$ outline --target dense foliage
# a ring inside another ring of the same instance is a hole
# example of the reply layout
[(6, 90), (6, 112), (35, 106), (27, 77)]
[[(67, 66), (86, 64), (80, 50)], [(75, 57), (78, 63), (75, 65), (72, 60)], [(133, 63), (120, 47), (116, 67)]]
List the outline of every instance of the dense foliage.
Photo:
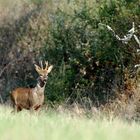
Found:
[(57, 9), (53, 15), (52, 21), (49, 26), (49, 36), (43, 49), (41, 54), (45, 54), (45, 58), (51, 61), (55, 65), (54, 72), (48, 83), (49, 84), (46, 90), (49, 99), (53, 101), (59, 100), (67, 98), (70, 102), (76, 101), (82, 103), (92, 101), (97, 105), (100, 103), (104, 103), (116, 97), (116, 89), (124, 90), (125, 86), (125, 71), (134, 72), (134, 66), (138, 61), (136, 53), (137, 44), (133, 41), (126, 45), (125, 45), (118, 41), (113, 36), (107, 29), (99, 24), (100, 23), (106, 24), (110, 26), (121, 36), (125, 35), (125, 34), (132, 26), (132, 22), (135, 22), (137, 26), (139, 23), (139, 18), (140, 14), (138, 1), (123, 1), (125, 0), (118, 1), (112, 0), (110, 1), (106, 1), (89, 4), (88, 2), (84, 1), (80, 8), (74, 9), (74, 12), (67, 13), (61, 9)]

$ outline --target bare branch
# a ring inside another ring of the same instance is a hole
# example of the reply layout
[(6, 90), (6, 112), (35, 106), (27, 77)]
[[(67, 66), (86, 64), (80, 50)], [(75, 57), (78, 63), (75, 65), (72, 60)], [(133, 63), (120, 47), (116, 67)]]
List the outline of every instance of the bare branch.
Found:
[(138, 44), (139, 46), (140, 49), (140, 41), (136, 35), (134, 33), (134, 38)]
[[(136, 33), (134, 21), (132, 24), (132, 28), (130, 29), (126, 35), (125, 34), (123, 38), (122, 38), (118, 36), (112, 28), (108, 25), (107, 25), (100, 23), (99, 24), (104, 26), (110, 31), (111, 31), (116, 38), (118, 40), (123, 42), (121, 43), (127, 44), (132, 38), (133, 36), (135, 40), (139, 46), (139, 48), (140, 48), (140, 41), (138, 37), (136, 36), (135, 31)], [(140, 64), (136, 64), (135, 67), (135, 68), (140, 67)], [(137, 51), (138, 54), (140, 51), (140, 49), (139, 50), (138, 48)], [(139, 28), (140, 26), (140, 25), (138, 26)]]
[[(127, 44), (128, 42), (129, 41), (130, 41), (132, 37), (133, 37), (135, 32), (137, 32), (135, 30), (135, 26), (133, 21), (132, 26), (132, 28), (130, 29), (126, 35), (125, 34), (123, 38), (122, 38), (118, 36), (115, 32), (109, 25), (104, 25), (106, 24), (99, 23), (99, 25), (103, 25), (104, 26), (110, 31), (111, 31), (116, 38), (118, 40), (123, 42), (121, 43)], [(136, 38), (135, 37), (135, 41), (137, 39), (137, 44), (138, 42), (138, 38)], [(136, 37), (136, 35), (134, 36)]]
[(135, 68), (140, 67), (140, 64), (136, 64), (135, 67)]

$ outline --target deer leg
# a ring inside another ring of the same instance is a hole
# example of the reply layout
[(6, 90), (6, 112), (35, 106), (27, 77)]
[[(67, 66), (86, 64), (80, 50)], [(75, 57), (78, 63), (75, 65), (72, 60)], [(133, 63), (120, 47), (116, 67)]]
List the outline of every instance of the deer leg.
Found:
[(41, 106), (42, 105), (37, 105), (30, 108), (31, 113), (35, 113), (37, 115)]
[(19, 106), (15, 105), (13, 110), (14, 111), (10, 112), (16, 114), (14, 113), (18, 112), (22, 110)]
[(15, 112), (20, 112), (22, 109), (23, 108), (19, 105), (15, 105)]
[(33, 107), (29, 107), (31, 108), (29, 109), (31, 114), (35, 113), (34, 112), (34, 108)]
[(39, 106), (36, 106), (35, 110), (38, 115), (41, 113), (41, 105), (37, 105)]
[(35, 106), (34, 109), (36, 111), (38, 111), (40, 109), (41, 105), (37, 105), (39, 106)]

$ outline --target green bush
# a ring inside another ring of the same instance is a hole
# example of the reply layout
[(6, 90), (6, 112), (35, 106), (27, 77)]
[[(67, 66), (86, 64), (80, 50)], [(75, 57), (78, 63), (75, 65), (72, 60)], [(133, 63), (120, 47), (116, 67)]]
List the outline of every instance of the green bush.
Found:
[(82, 103), (85, 98), (89, 98), (93, 103), (97, 105), (101, 103), (104, 103), (116, 97), (115, 89), (119, 88), (122, 89), (124, 88), (124, 76), (126, 68), (132, 70), (136, 62), (136, 58), (134, 54), (136, 50), (134, 41), (130, 42), (127, 46), (118, 41), (113, 36), (108, 30), (101, 26), (99, 26), (99, 22), (111, 26), (121, 37), (131, 28), (133, 20), (138, 25), (139, 10), (137, 1), (132, 2), (123, 0), (119, 1), (115, 0), (110, 1), (98, 2), (96, 8), (88, 4), (85, 0), (81, 7), (79, 8), (72, 13), (67, 13), (63, 10), (57, 9), (55, 13), (51, 16), (53, 17), (49, 27), (49, 35), (45, 45), (41, 52), (44, 56), (45, 59), (47, 59), (53, 63), (55, 67), (52, 75), (48, 86), (46, 90), (49, 100), (56, 101), (60, 101), (64, 100), (68, 98), (70, 102), (76, 101)]

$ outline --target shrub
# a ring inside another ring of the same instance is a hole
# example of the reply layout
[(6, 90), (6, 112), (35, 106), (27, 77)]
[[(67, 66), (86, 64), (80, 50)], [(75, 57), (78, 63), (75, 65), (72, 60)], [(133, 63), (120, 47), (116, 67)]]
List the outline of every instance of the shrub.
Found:
[(51, 60), (55, 67), (54, 75), (52, 75), (51, 80), (52, 82), (47, 86), (52, 88), (50, 89), (47, 88), (48, 98), (53, 101), (56, 100), (68, 98), (70, 102), (78, 101), (78, 102), (82, 103), (85, 98), (89, 98), (94, 104), (98, 105), (101, 103), (105, 103), (112, 99), (116, 98), (116, 91), (119, 86), (120, 91), (124, 89), (125, 81), (125, 71), (126, 67), (129, 71), (133, 70), (134, 65), (137, 61), (135, 54), (136, 47), (134, 47), (135, 43), (133, 41), (127, 45), (124, 45), (116, 40), (110, 32), (98, 25), (101, 23), (108, 24), (118, 32), (120, 36), (124, 35), (127, 30), (130, 29), (133, 21), (138, 25), (138, 12), (137, 1), (133, 2), (125, 1), (108, 1), (100, 2), (96, 3), (97, 8), (89, 6), (89, 2), (84, 1), (81, 7), (74, 10), (75, 12), (67, 13), (63, 10), (57, 9), (53, 15), (52, 21), (50, 22), (48, 38), (44, 47), (42, 53), (45, 59)]

